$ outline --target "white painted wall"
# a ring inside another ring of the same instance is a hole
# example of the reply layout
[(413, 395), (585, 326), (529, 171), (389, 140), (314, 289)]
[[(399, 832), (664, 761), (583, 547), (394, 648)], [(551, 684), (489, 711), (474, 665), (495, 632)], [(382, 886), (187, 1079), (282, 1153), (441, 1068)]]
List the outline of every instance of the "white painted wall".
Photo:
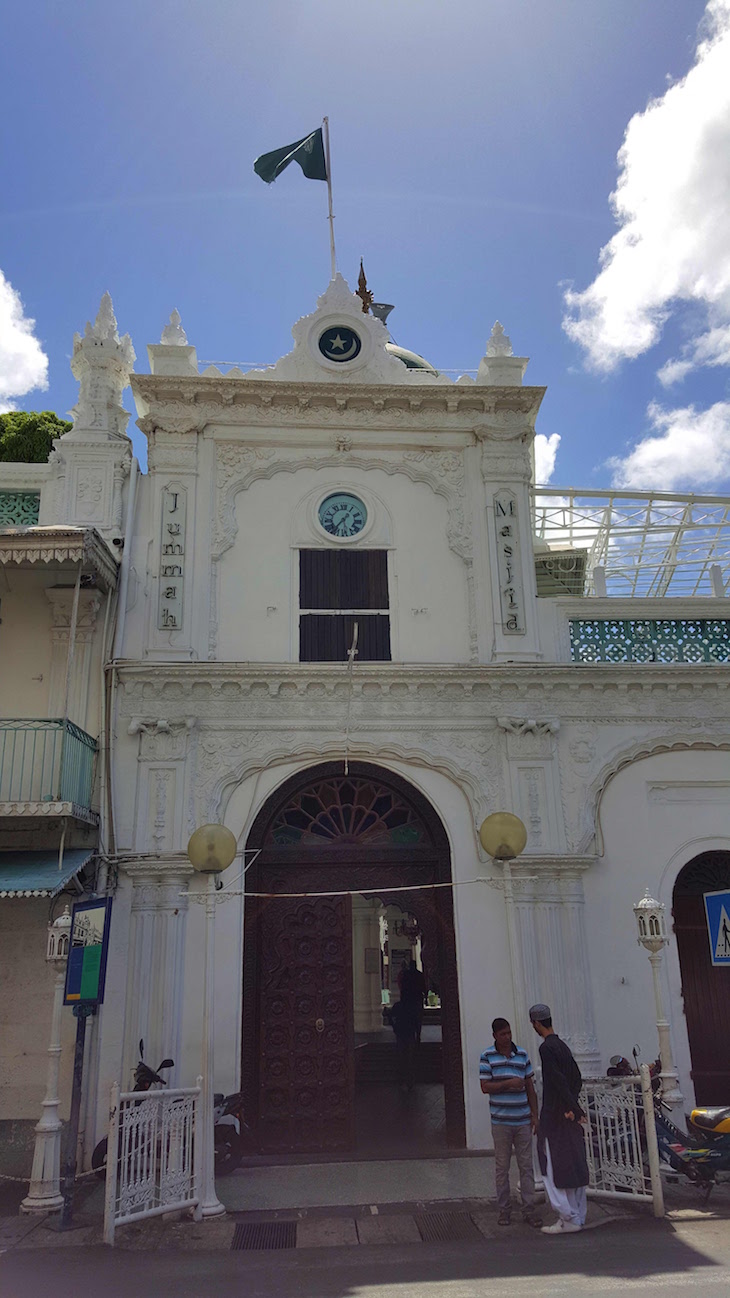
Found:
[[(632, 907), (647, 889), (666, 906), (667, 927), (671, 928), (672, 891), (679, 871), (690, 859), (707, 850), (730, 850), (730, 754), (726, 751), (691, 750), (657, 754), (629, 765), (610, 781), (603, 797), (600, 816), (605, 845), (604, 857), (589, 871), (585, 883), (588, 931), (594, 973), (595, 1007), (599, 1040), (605, 1064), (614, 1052), (629, 1055), (634, 1042), (640, 1044), (645, 1062), (655, 1057), (658, 1051), (651, 970), (646, 952), (638, 944)], [(694, 1102), (676, 942), (672, 937), (661, 966), (666, 1008), (672, 1027), (672, 1043), (687, 1108)]]
[(347, 471), (330, 468), (279, 474), (253, 482), (236, 500), (237, 539), (221, 560), (219, 659), (233, 661), (287, 662), (299, 660), (299, 595), (298, 548), (333, 547), (316, 521), (316, 504), (329, 492), (344, 488), (362, 495), (369, 509), (368, 526), (358, 541), (364, 547), (390, 549), (391, 644), (393, 660), (415, 662), (467, 662), (469, 657), (467, 594), (464, 562), (449, 547), (446, 535), (447, 513), (445, 500), (424, 483), (413, 482), (406, 475), (356, 468)]

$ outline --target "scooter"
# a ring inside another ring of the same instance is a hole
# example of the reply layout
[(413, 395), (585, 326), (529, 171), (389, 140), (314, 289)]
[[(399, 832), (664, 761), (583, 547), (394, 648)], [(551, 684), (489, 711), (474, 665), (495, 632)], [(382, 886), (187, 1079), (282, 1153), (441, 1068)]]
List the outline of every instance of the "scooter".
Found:
[[(708, 1107), (695, 1107), (688, 1116), (688, 1132), (681, 1130), (668, 1115), (672, 1111), (662, 1098), (660, 1070), (662, 1061), (658, 1058), (650, 1066), (659, 1157), (679, 1174), (684, 1175), (702, 1190), (707, 1201), (720, 1173), (730, 1172), (730, 1106)], [(632, 1069), (625, 1056), (612, 1056), (607, 1074), (615, 1077), (635, 1075), (638, 1071), (638, 1046), (632, 1051), (636, 1068)], [(646, 1154), (643, 1122), (641, 1129), (642, 1146)]]
[[(163, 1059), (156, 1071), (149, 1067), (144, 1061), (144, 1043), (140, 1038), (139, 1047), (140, 1058), (135, 1070), (133, 1091), (145, 1092), (158, 1085), (162, 1086), (166, 1085), (166, 1081), (160, 1075), (161, 1071), (174, 1067), (174, 1061), (169, 1058)], [(105, 1179), (108, 1147), (108, 1138), (104, 1137), (97, 1145), (92, 1153), (91, 1166), (101, 1180)]]
[(214, 1162), (216, 1175), (226, 1175), (234, 1171), (241, 1163), (245, 1150), (245, 1140), (244, 1133), (249, 1130), (244, 1118), (243, 1094), (239, 1092), (226, 1096), (222, 1093), (214, 1093)]

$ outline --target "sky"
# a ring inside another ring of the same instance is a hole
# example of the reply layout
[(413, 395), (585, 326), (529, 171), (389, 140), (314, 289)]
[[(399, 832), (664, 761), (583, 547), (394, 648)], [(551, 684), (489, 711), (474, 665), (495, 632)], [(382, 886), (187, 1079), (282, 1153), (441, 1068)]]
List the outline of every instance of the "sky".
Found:
[[(95, 316), (102, 292), (110, 290), (121, 332), (130, 332), (141, 371), (174, 306), (202, 361), (268, 364), (291, 349), (291, 324), (311, 310), (330, 279), (325, 187), (292, 166), (270, 187), (251, 170), (255, 157), (307, 134), (329, 115), (338, 266), (354, 290), (361, 256), (376, 299), (396, 304), (388, 323), (394, 339), (454, 375), (477, 368), (495, 319), (502, 321), (517, 354), (531, 357), (525, 381), (548, 386), (537, 424), (539, 477), (558, 486), (723, 493), (730, 483), (730, 0), (345, 0), (127, 0), (120, 6), (97, 0), (28, 0), (5, 9), (0, 71), (5, 103), (0, 194), (0, 408), (70, 410), (78, 390), (68, 367), (74, 333)], [(146, 444), (132, 416), (129, 430), (143, 464)]]

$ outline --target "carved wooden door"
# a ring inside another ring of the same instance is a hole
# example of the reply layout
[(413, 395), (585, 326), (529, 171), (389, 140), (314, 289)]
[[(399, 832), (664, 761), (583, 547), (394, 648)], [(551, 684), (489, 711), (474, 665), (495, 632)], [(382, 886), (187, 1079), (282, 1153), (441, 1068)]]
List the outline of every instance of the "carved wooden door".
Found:
[[(259, 935), (259, 1011), (261, 1053), (259, 1062), (258, 1131), (261, 1151), (272, 1153), (348, 1150), (354, 1145), (354, 1049), (352, 995), (351, 902), (349, 897), (269, 900), (261, 907)], [(270, 877), (265, 891), (285, 891), (288, 880)]]
[(692, 1065), (691, 1073), (698, 1105), (722, 1105), (727, 1103), (730, 1092), (730, 969), (712, 965), (703, 893), (730, 889), (730, 852), (707, 852), (688, 864), (679, 875), (674, 891), (673, 906), (674, 932), (677, 940), (682, 982), (682, 989)]

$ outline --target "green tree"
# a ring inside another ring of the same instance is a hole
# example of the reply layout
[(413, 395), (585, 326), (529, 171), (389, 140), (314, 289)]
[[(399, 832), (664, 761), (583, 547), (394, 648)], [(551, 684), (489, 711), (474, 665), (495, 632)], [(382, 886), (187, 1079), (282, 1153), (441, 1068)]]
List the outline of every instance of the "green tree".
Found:
[(52, 448), (53, 440), (71, 429), (72, 423), (62, 419), (53, 412), (12, 411), (0, 415), (0, 461), (5, 462), (36, 463), (45, 463)]

